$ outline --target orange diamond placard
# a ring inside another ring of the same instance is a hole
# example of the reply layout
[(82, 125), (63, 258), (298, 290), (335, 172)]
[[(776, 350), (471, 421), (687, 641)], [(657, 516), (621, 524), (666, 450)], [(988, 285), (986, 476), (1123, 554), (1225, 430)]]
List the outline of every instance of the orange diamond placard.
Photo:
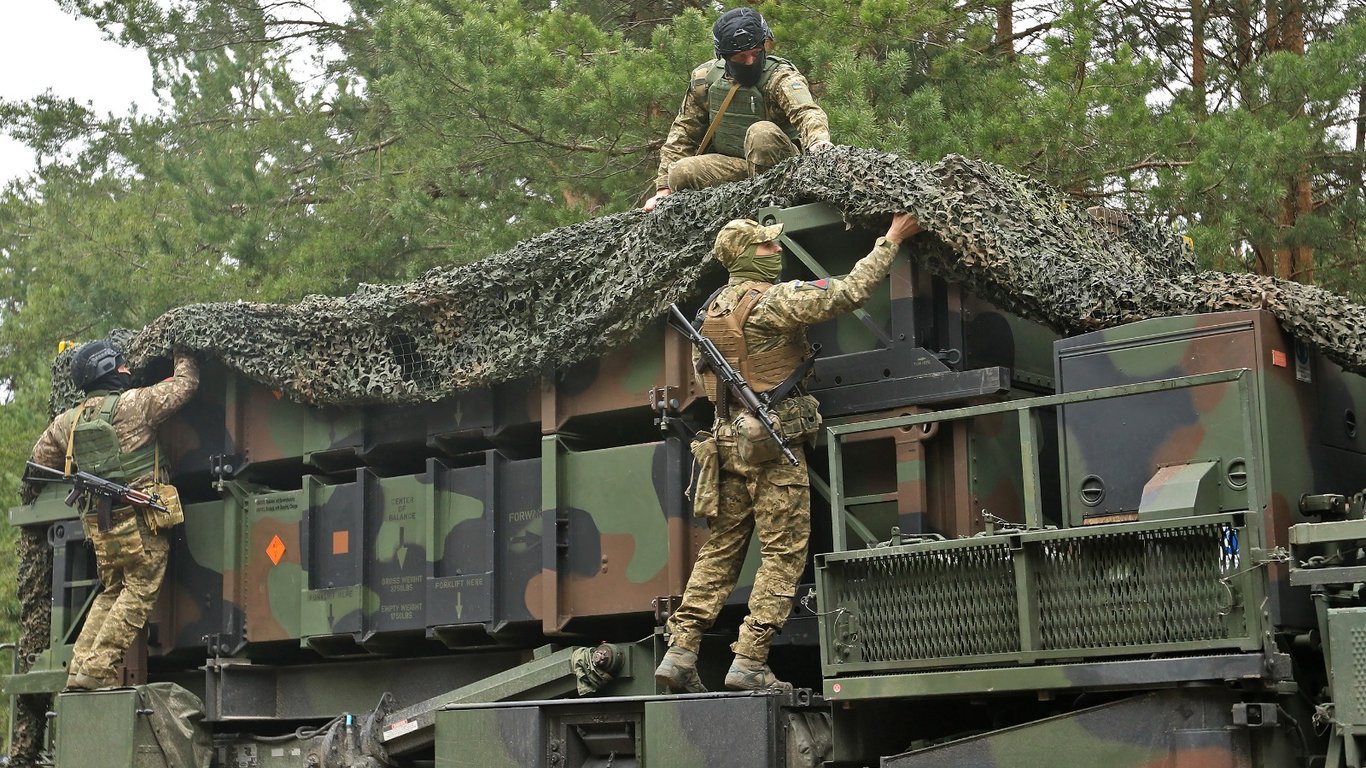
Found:
[(284, 543), (278, 535), (275, 535), (269, 543), (266, 549), (266, 553), (274, 565), (278, 565), (285, 552), (286, 548)]

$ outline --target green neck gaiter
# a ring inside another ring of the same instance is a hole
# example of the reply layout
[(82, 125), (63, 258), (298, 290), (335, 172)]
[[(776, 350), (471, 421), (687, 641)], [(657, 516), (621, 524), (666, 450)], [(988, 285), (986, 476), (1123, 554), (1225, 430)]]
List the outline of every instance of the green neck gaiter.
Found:
[(774, 281), (781, 272), (782, 262), (782, 251), (761, 257), (756, 254), (758, 244), (754, 244), (747, 247), (745, 251), (739, 256), (729, 270), (732, 279), (756, 280), (768, 282)]

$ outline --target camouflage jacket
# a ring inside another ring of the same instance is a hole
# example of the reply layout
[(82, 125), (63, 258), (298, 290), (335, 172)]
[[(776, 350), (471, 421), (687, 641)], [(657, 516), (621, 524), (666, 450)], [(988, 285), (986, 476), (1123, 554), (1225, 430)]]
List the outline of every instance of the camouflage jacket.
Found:
[[(827, 114), (815, 103), (806, 79), (794, 66), (784, 60), (768, 78), (763, 87), (769, 110), (769, 119), (783, 127), (790, 125), (797, 129), (803, 147), (809, 147), (813, 142), (831, 139)], [(669, 169), (680, 159), (694, 155), (710, 124), (707, 77), (716, 62), (708, 61), (695, 68), (690, 75), (690, 85), (660, 153), (660, 160), (656, 182), (656, 189), (667, 187)], [(728, 88), (734, 81), (727, 75), (716, 84)]]
[[(196, 391), (199, 380), (199, 372), (194, 358), (177, 352), (173, 377), (149, 386), (127, 390), (120, 397), (111, 421), (118, 438), (120, 450), (126, 454), (146, 445), (155, 438), (157, 427), (183, 406)], [(59, 415), (47, 428), (34, 446), (31, 459), (35, 463), (58, 469), (64, 468), (67, 443), (76, 409), (72, 408)], [(148, 478), (135, 478), (131, 484), (137, 486), (144, 485)], [(91, 398), (94, 407), (98, 407), (101, 396)]]
[[(793, 342), (805, 344), (805, 327), (835, 318), (861, 306), (869, 300), (873, 289), (886, 275), (900, 245), (879, 237), (871, 252), (857, 262), (848, 275), (813, 281), (794, 280), (777, 284), (763, 293), (747, 319), (743, 331), (747, 347), (753, 352), (768, 350)], [(734, 278), (716, 297), (714, 304), (735, 303), (744, 292), (731, 289), (753, 282), (742, 278)]]

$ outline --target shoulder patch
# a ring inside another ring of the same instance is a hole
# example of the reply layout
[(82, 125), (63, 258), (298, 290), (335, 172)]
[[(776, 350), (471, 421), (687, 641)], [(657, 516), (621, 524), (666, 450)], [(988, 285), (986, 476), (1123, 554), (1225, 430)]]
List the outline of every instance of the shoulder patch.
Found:
[(829, 284), (829, 278), (812, 281), (793, 281), (793, 287), (802, 290), (828, 290)]

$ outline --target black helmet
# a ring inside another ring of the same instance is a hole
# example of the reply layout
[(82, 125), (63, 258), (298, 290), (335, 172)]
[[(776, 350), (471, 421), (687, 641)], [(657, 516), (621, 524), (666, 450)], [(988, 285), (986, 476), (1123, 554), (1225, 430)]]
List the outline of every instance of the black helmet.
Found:
[(740, 52), (762, 47), (766, 41), (773, 38), (772, 32), (761, 14), (751, 8), (744, 7), (726, 11), (713, 25), (713, 39), (716, 58), (725, 58)]
[(95, 384), (108, 375), (117, 371), (119, 367), (127, 365), (123, 355), (107, 339), (85, 343), (73, 353), (70, 364), (70, 376), (75, 386), (85, 391), (93, 389)]

